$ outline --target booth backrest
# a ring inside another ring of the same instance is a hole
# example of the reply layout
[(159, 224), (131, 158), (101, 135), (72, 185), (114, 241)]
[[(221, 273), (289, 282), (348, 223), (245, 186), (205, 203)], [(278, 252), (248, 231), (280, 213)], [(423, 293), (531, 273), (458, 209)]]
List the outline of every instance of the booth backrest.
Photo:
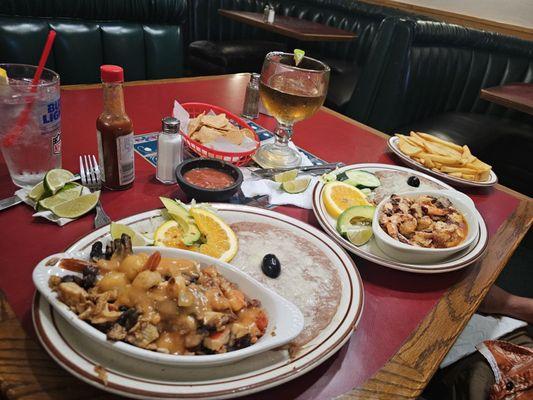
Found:
[(47, 65), (60, 74), (62, 84), (89, 83), (99, 82), (99, 66), (103, 64), (115, 64), (124, 67), (126, 80), (158, 79), (182, 76), (184, 59), (183, 48), (183, 25), (187, 16), (186, 9), (186, 0), (140, 1), (68, 1), (56, 1), (3, 0), (0, 4), (0, 62), (37, 64), (49, 28), (57, 31), (57, 37)]
[(189, 23), (188, 28), (188, 41), (205, 40), (218, 41), (254, 38), (289, 42), (291, 46), (298, 46), (325, 56), (338, 59), (359, 61), (365, 59), (379, 23), (388, 16), (407, 16), (407, 13), (395, 9), (373, 5), (351, 0), (276, 0), (267, 2), (275, 7), (277, 15), (286, 15), (298, 18), (305, 19), (355, 32), (358, 36), (355, 40), (348, 42), (310, 42), (300, 43), (282, 36), (278, 36), (254, 27), (222, 17), (218, 13), (218, 9), (225, 9), (262, 12), (266, 2), (261, 0), (188, 0)]
[(533, 42), (440, 22), (387, 19), (382, 24), (357, 87), (347, 108), (348, 115), (381, 130), (390, 131), (444, 112), (452, 111), (493, 115), (502, 117), (523, 118), (519, 113), (480, 99), (479, 95), (482, 88), (513, 82), (533, 82)]

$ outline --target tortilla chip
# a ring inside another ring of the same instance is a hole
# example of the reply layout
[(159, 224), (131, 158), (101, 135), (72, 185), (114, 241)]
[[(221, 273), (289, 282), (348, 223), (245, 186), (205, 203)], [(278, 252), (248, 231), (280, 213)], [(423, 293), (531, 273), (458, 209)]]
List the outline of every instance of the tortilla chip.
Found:
[(239, 131), (243, 134), (243, 136), (250, 138), (252, 140), (256, 141), (256, 137), (254, 132), (247, 128), (244, 128)]
[(244, 137), (240, 130), (231, 130), (229, 131), (225, 131), (223, 135), (228, 141), (234, 144), (238, 145), (242, 144)]
[(221, 128), (226, 126), (229, 122), (226, 117), (226, 113), (220, 113), (222, 114), (214, 115), (206, 115), (202, 117), (201, 121), (203, 125), (206, 125), (213, 128), (221, 129)]
[(202, 125), (201, 120), (205, 113), (206, 112), (203, 112), (195, 118), (190, 119), (189, 121), (188, 128), (188, 132), (189, 136), (193, 136), (191, 135), (198, 130), (201, 126)]
[(199, 131), (195, 132), (191, 137), (193, 139), (203, 144), (211, 143), (215, 140), (221, 135), (219, 131), (215, 129), (211, 128), (207, 126), (202, 126)]

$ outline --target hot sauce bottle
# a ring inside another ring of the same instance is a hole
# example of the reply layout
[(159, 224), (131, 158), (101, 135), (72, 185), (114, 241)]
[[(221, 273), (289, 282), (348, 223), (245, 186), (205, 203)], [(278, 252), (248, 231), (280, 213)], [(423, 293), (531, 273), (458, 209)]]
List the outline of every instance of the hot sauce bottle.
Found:
[(99, 161), (104, 188), (114, 190), (120, 190), (130, 188), (135, 178), (134, 163), (133, 130), (132, 122), (125, 112), (123, 89), (124, 75), (122, 67), (111, 65), (102, 65), (100, 69), (103, 86), (104, 110), (96, 120)]

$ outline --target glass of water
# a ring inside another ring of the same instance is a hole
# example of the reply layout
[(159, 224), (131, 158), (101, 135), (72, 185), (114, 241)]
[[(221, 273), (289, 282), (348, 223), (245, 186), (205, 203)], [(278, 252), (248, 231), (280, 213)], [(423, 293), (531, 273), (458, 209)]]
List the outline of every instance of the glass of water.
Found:
[[(43, 70), (40, 81), (35, 85), (31, 85), (37, 66), (18, 64), (0, 64), (0, 68), (4, 69), (7, 73), (7, 84), (0, 81), (0, 147), (11, 177), (16, 186), (29, 188), (41, 181), (48, 170), (61, 167), (61, 139), (60, 124), (61, 120), (60, 101), (60, 80), (58, 74), (48, 69)], [(4, 143), (4, 138), (15, 130), (21, 114), (29, 106), (31, 110), (28, 119), (13, 143)]]

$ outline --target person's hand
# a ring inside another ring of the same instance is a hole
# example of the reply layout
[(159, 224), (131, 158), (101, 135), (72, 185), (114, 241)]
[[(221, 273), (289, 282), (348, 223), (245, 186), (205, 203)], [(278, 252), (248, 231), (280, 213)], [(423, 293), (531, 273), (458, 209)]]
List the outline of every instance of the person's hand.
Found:
[(495, 285), (490, 288), (490, 289), (477, 311), (487, 314), (496, 314), (508, 316), (523, 320), (533, 325), (533, 299), (524, 297), (516, 296), (509, 293)]

